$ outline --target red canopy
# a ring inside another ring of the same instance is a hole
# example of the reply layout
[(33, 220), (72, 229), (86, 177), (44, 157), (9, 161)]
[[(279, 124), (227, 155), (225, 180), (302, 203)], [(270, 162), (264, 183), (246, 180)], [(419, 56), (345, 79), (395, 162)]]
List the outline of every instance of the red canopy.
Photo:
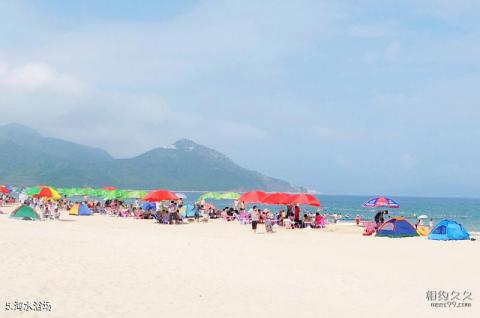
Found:
[(238, 201), (242, 201), (245, 203), (261, 203), (264, 198), (267, 197), (268, 194), (262, 191), (251, 191), (243, 194), (238, 200)]
[(296, 194), (298, 195), (293, 195), (291, 198), (290, 204), (308, 205), (313, 206), (320, 207), (320, 202), (317, 198), (310, 194)]
[(179, 200), (179, 197), (174, 193), (167, 190), (158, 190), (151, 192), (143, 199), (146, 201), (152, 202), (169, 201)]
[(108, 191), (112, 191), (117, 190), (117, 187), (111, 186), (107, 186), (109, 187), (104, 187), (103, 189)]
[(281, 205), (285, 205), (290, 204), (290, 202), (293, 196), (289, 194), (285, 193), (272, 193), (264, 198), (261, 202), (262, 203), (266, 204)]

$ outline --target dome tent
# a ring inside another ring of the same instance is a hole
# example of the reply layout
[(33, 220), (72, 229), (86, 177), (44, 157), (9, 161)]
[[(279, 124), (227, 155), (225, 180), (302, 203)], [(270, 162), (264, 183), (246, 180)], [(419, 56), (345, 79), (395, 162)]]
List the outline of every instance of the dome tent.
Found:
[(83, 203), (77, 203), (71, 208), (69, 213), (70, 215), (79, 216), (89, 216), (93, 214), (92, 210), (88, 208), (88, 206)]
[(22, 205), (16, 209), (11, 213), (10, 218), (20, 219), (25, 220), (38, 220), (41, 218), (40, 217), (36, 211), (32, 208), (26, 205)]
[(402, 217), (394, 217), (381, 225), (378, 230), (376, 236), (383, 237), (399, 238), (400, 237), (410, 237), (419, 236), (416, 230), (414, 225), (407, 220)]
[(430, 240), (467, 240), (471, 238), (469, 234), (462, 225), (455, 221), (449, 220), (443, 220), (436, 225), (431, 232), (428, 238)]

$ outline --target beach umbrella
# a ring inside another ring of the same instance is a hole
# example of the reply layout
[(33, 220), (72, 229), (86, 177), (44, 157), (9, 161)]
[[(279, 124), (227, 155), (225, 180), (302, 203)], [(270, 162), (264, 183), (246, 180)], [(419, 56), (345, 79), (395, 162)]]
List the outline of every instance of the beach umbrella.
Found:
[(199, 201), (211, 199), (217, 200), (221, 200), (222, 198), (222, 194), (218, 192), (207, 192), (200, 196), (197, 200)]
[(178, 196), (174, 193), (167, 190), (155, 190), (146, 195), (144, 198), (145, 201), (154, 202), (166, 201), (170, 201), (179, 200)]
[(178, 198), (183, 199), (187, 199), (187, 195), (182, 193), (175, 193)]
[(199, 201), (211, 199), (216, 200), (235, 200), (239, 198), (241, 196), (237, 193), (233, 192), (222, 193), (216, 192), (208, 192), (199, 197), (198, 200)]
[(56, 200), (61, 199), (61, 195), (54, 189), (50, 187), (42, 187), (39, 192), (33, 195), (33, 197), (38, 198), (43, 198), (54, 199)]
[(393, 200), (393, 199), (385, 197), (374, 197), (372, 198), (371, 198), (363, 204), (364, 207), (371, 208), (381, 207), (394, 208), (399, 208), (399, 207), (398, 203)]
[(97, 196), (97, 195), (99, 191), (100, 190), (98, 190), (91, 188), (84, 188), (80, 190), (81, 194), (79, 195), (90, 196)]
[(7, 194), (11, 192), (8, 188), (2, 185), (0, 185), (0, 193)]
[(317, 198), (310, 194), (296, 194), (291, 197), (290, 204), (308, 205), (313, 206), (320, 207), (320, 202)]
[(39, 193), (40, 191), (40, 187), (29, 187), (25, 189), (25, 193), (29, 196), (32, 196)]
[(112, 186), (109, 186), (102, 188), (107, 191), (113, 191), (119, 189), (116, 187)]
[(234, 192), (227, 192), (222, 194), (222, 199), (227, 200), (236, 200), (240, 198), (242, 196), (238, 193)]
[(267, 197), (268, 194), (262, 191), (251, 191), (243, 194), (238, 200), (247, 203), (261, 203), (264, 198)]
[(103, 198), (106, 200), (122, 199), (125, 198), (125, 192), (121, 190), (112, 190), (110, 191), (105, 191), (101, 193), (98, 193), (102, 195), (96, 195)]
[(137, 199), (144, 198), (148, 193), (145, 191), (140, 191), (137, 190), (133, 191), (128, 191), (124, 194), (123, 198), (128, 199)]
[(289, 194), (285, 193), (272, 193), (264, 198), (264, 199), (260, 202), (264, 204), (281, 205), (288, 205), (292, 199), (293, 196)]

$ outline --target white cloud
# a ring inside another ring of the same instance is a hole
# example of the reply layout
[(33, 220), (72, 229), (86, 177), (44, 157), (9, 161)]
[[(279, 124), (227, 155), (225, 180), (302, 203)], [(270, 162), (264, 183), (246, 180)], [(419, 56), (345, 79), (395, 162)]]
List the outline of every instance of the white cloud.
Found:
[(48, 64), (42, 63), (29, 63), (16, 67), (12, 67), (6, 62), (0, 62), (0, 90), (10, 92), (19, 92), (39, 90), (39, 89), (46, 90), (60, 91), (70, 93), (78, 93), (85, 89), (85, 84), (75, 78), (62, 75), (55, 72)]

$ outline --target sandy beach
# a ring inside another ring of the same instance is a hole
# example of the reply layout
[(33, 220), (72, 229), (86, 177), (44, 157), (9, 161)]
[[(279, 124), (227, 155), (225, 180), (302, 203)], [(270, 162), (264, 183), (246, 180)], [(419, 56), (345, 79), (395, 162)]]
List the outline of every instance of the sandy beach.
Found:
[[(332, 225), (323, 230), (291, 230), (277, 229), (275, 234), (265, 234), (263, 225), (255, 236), (248, 226), (218, 220), (205, 223), (172, 226), (155, 224), (154, 221), (96, 215), (92, 217), (72, 217), (63, 212), (62, 221), (43, 221), (31, 222), (8, 219), (8, 214), (0, 215), (0, 237), (2, 254), (0, 299), (3, 307), (6, 302), (43, 300), (52, 303), (52, 311), (38, 314), (1, 311), (3, 317), (307, 317), (480, 317), (480, 274), (479, 270), (480, 241), (435, 242), (422, 238), (390, 239), (361, 236), (362, 229), (352, 225)], [(471, 308), (432, 308), (426, 297), (427, 291), (471, 291), (473, 300)], [(2, 207), (2, 212), (9, 213), (13, 207)]]

